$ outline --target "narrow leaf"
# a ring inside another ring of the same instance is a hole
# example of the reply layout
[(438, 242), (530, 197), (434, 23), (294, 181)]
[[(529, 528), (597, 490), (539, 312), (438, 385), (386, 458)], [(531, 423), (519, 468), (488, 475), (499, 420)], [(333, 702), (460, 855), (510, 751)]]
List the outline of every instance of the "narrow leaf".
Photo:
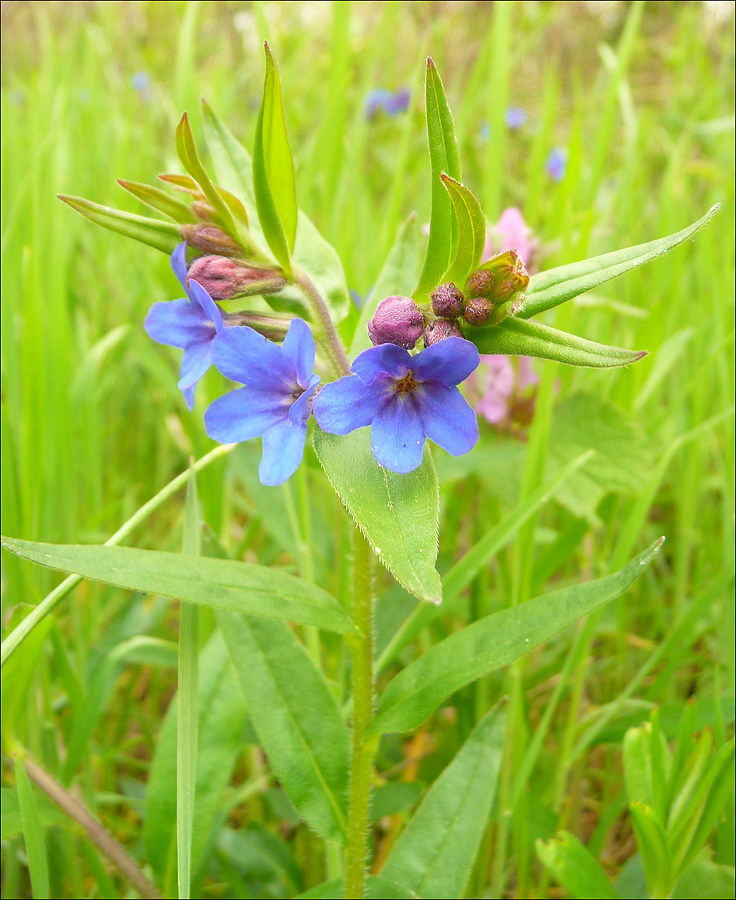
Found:
[(546, 843), (540, 840), (536, 844), (537, 855), (548, 871), (567, 891), (570, 896), (584, 900), (588, 898), (603, 898), (603, 900), (616, 900), (619, 896), (600, 865), (587, 848), (574, 836), (574, 835), (564, 831)]
[(61, 200), (87, 219), (112, 231), (131, 238), (170, 255), (181, 240), (178, 227), (172, 223), (140, 216), (98, 204), (82, 198), (65, 195), (56, 195)]
[(671, 858), (667, 838), (663, 826), (654, 812), (650, 807), (638, 801), (630, 803), (630, 813), (639, 851), (641, 855), (650, 896), (669, 896), (672, 886), (672, 873)]
[(517, 318), (507, 318), (495, 327), (466, 328), (465, 337), (475, 343), (482, 354), (519, 355), (549, 359), (572, 366), (600, 368), (618, 367), (632, 363), (646, 355), (646, 351), (634, 351), (602, 345), (555, 329), (540, 323), (521, 320)]
[(38, 898), (47, 898), (51, 896), (50, 892), (48, 864), (43, 824), (30, 781), (21, 760), (16, 757), (15, 764), (15, 773), (21, 824), (22, 828), (33, 897)]
[(19, 556), (50, 567), (132, 590), (154, 593), (211, 607), (287, 620), (345, 634), (355, 633), (355, 627), (336, 600), (320, 588), (273, 568), (235, 561), (188, 557), (175, 553), (108, 546), (54, 545), (3, 538), (1, 546)]
[(454, 258), (442, 280), (453, 282), (462, 287), (470, 274), (477, 268), (481, 261), (485, 244), (485, 236), (486, 222), (480, 205), (470, 190), (451, 177), (443, 173), (440, 179), (450, 198), (455, 216), (457, 227), (457, 244)]
[(457, 229), (454, 221), (451, 201), (441, 181), (441, 176), (443, 172), (461, 182), (459, 158), (453, 121), (441, 79), (432, 59), (428, 57), (425, 86), (425, 95), (427, 130), (431, 169), (431, 204), (429, 237), (425, 259), (418, 283), (412, 296), (419, 301), (426, 301), (430, 292), (438, 285), (449, 264), (456, 242)]
[(348, 787), (349, 735), (334, 695), (310, 656), (285, 624), (272, 621), (251, 619), (232, 613), (219, 612), (218, 623), (223, 634), (246, 701), (251, 719), (274, 772), (298, 811), (311, 827), (326, 839), (341, 840), (345, 829), (344, 805)]
[(520, 318), (529, 318), (596, 287), (627, 271), (640, 266), (664, 254), (691, 236), (707, 223), (719, 208), (717, 203), (699, 220), (681, 231), (664, 238), (549, 270), (531, 277), (524, 306), (519, 314)]
[(442, 594), (440, 578), (436, 570), (439, 499), (437, 478), (429, 450), (425, 448), (422, 466), (409, 474), (397, 474), (379, 465), (371, 450), (369, 429), (363, 428), (343, 437), (330, 435), (315, 427), (314, 445), (319, 460), (328, 478), (348, 511), (373, 547), (379, 559), (406, 589), (423, 600), (439, 604)]
[(580, 618), (623, 593), (651, 562), (663, 543), (662, 538), (618, 572), (604, 578), (559, 590), (487, 616), (444, 639), (412, 663), (390, 682), (380, 700), (372, 732), (379, 733), (404, 731), (416, 727), (447, 697), (463, 686), (515, 660), (561, 631)]
[(452, 761), (433, 784), (407, 826), (394, 845), (381, 874), (403, 885), (422, 898), (462, 897), (483, 834), (491, 811), (503, 752), (505, 729), (505, 709), (496, 707), (479, 722)]
[(125, 190), (150, 207), (164, 214), (175, 222), (183, 224), (196, 222), (196, 218), (188, 205), (177, 199), (161, 189), (147, 184), (118, 179), (118, 184)]

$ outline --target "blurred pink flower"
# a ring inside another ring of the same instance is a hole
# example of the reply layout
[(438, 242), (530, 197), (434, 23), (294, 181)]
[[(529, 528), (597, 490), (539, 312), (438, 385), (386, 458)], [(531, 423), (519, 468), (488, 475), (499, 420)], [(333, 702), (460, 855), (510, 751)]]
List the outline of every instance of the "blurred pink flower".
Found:
[(529, 390), (537, 384), (539, 379), (532, 367), (532, 360), (528, 357), (518, 357), (516, 368), (510, 357), (499, 355), (482, 355), (480, 365), (467, 381), (469, 401), (479, 415), (491, 424), (521, 437), (533, 414), (535, 399), (535, 390)]
[(484, 261), (495, 253), (511, 250), (515, 250), (519, 255), (529, 271), (533, 270), (532, 261), (539, 242), (534, 237), (532, 231), (526, 223), (520, 210), (514, 206), (504, 210), (496, 224), (487, 230), (483, 257)]

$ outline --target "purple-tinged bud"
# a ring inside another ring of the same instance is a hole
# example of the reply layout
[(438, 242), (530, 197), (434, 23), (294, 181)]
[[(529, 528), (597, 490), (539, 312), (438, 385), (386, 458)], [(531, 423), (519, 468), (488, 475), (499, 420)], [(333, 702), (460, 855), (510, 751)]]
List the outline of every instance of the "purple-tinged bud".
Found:
[(484, 297), (476, 297), (468, 300), (466, 303), (463, 316), (467, 323), (474, 326), (479, 326), (485, 324), (488, 320), (493, 307), (490, 301)]
[(491, 293), (493, 282), (493, 276), (490, 271), (483, 269), (479, 269), (471, 274), (468, 278), (466, 287), (468, 292), (471, 296), (485, 296)]
[(392, 296), (381, 301), (367, 327), (371, 341), (375, 345), (390, 343), (411, 350), (422, 333), (424, 325), (422, 313), (411, 298), (399, 296)]
[(208, 202), (204, 200), (196, 200), (190, 205), (191, 212), (205, 223), (212, 223), (216, 221), (217, 217), (217, 213), (214, 207)]
[(525, 290), (529, 282), (529, 274), (525, 267), (523, 262), (515, 250), (509, 250), (497, 254), (490, 259), (468, 278), (467, 284), (469, 293), (474, 296), (482, 296), (492, 301), (495, 306), (506, 301), (516, 294)]
[(441, 341), (451, 337), (458, 337), (463, 338), (463, 334), (457, 322), (445, 319), (437, 319), (429, 324), (424, 331), (424, 341), (426, 348)]
[(189, 246), (209, 254), (215, 254), (223, 256), (243, 256), (246, 250), (228, 234), (217, 226), (204, 224), (186, 224), (179, 227), (180, 234)]
[(439, 286), (431, 293), (430, 297), (433, 310), (436, 316), (449, 319), (456, 318), (461, 314), (464, 297), (461, 291), (450, 281)]
[(197, 281), (209, 294), (215, 300), (224, 300), (238, 296), (276, 293), (286, 284), (286, 280), (278, 270), (256, 268), (222, 256), (211, 255), (195, 260), (188, 271), (187, 286), (191, 280)]

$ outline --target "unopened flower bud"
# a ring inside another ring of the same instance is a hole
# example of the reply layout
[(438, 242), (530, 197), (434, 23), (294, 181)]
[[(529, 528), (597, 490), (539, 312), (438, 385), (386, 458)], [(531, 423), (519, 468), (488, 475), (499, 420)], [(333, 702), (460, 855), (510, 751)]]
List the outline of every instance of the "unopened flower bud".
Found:
[(423, 329), (423, 320), (422, 313), (411, 298), (399, 296), (392, 296), (381, 301), (367, 327), (371, 340), (374, 345), (389, 343), (395, 344), (408, 350), (413, 348)]
[(449, 319), (456, 318), (461, 314), (464, 297), (461, 291), (451, 282), (446, 282), (435, 289), (430, 296), (432, 308), (436, 316)]
[(444, 319), (437, 319), (429, 324), (424, 332), (424, 341), (426, 348), (441, 341), (451, 337), (464, 337), (459, 326), (455, 321)]
[(286, 280), (280, 272), (274, 269), (263, 269), (252, 267), (226, 257), (211, 255), (195, 260), (189, 270), (187, 277), (187, 286), (191, 280), (197, 281), (209, 294), (215, 300), (225, 300), (237, 296), (274, 293), (278, 291), (286, 284)]
[(484, 297), (476, 297), (468, 300), (466, 303), (463, 315), (466, 322), (471, 325), (478, 326), (485, 324), (488, 320), (493, 307), (490, 301)]
[(208, 202), (200, 200), (195, 200), (190, 207), (193, 214), (198, 218), (207, 223), (215, 222), (217, 215), (217, 213), (214, 207)]
[(494, 306), (507, 300), (516, 294), (525, 290), (529, 282), (529, 274), (526, 269), (523, 262), (515, 250), (508, 250), (494, 256), (468, 278), (468, 290), (474, 296), (481, 296), (492, 301)]
[(215, 254), (225, 256), (242, 256), (245, 252), (243, 247), (218, 226), (203, 224), (188, 224), (180, 226), (180, 234), (189, 246), (209, 254)]
[(472, 296), (487, 296), (491, 292), (493, 284), (493, 276), (491, 272), (485, 269), (479, 269), (471, 274), (467, 280), (467, 291)]

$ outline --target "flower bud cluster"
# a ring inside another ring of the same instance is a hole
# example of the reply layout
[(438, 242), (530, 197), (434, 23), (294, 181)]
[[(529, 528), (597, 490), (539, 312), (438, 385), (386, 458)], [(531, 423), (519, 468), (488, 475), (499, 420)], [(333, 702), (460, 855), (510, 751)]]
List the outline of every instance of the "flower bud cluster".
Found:
[(529, 283), (530, 276), (523, 262), (515, 250), (507, 250), (492, 257), (469, 277), (466, 286), (470, 298), (466, 304), (464, 314), (466, 321), (471, 325), (496, 324), (509, 315), (514, 315), (520, 308), (524, 300), (524, 293)]

